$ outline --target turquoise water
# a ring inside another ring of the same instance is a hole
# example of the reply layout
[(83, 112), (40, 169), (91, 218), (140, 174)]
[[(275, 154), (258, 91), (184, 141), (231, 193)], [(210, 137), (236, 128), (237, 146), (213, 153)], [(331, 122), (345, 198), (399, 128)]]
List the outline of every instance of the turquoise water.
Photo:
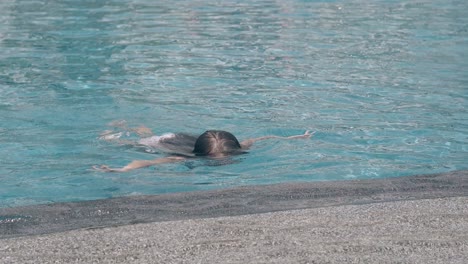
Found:
[[(294, 181), (312, 181), (390, 177), (468, 169), (468, 28), (468, 1), (365, 1), (155, 1), (145, 0), (123, 1), (33, 1), (1, 1), (0, 9), (0, 207), (52, 202), (87, 200), (139, 194), (153, 194)], [(96, 164), (121, 166), (134, 159), (150, 159), (163, 155), (146, 153), (137, 149), (108, 143), (97, 139), (113, 120), (126, 120), (130, 126), (146, 125), (157, 133), (170, 132), (202, 133), (206, 129), (229, 130), (241, 139), (271, 134), (285, 136), (303, 133), (307, 128), (317, 132), (311, 140), (272, 140), (259, 143), (248, 154), (225, 166), (210, 166), (202, 161), (163, 165), (122, 174), (101, 173), (89, 169)]]

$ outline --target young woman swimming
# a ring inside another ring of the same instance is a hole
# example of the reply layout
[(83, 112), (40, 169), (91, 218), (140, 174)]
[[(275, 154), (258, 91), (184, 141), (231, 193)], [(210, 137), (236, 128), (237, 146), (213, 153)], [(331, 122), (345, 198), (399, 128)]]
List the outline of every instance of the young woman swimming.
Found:
[[(235, 155), (243, 154), (257, 141), (276, 138), (279, 139), (290, 139), (309, 138), (313, 135), (308, 131), (301, 135), (285, 137), (275, 136), (266, 136), (257, 138), (249, 139), (239, 142), (235, 136), (227, 131), (215, 130), (209, 130), (197, 137), (186, 134), (176, 134), (170, 133), (159, 136), (154, 135), (140, 139), (135, 145), (142, 146), (161, 150), (170, 154), (170, 156), (151, 160), (135, 160), (121, 168), (111, 168), (106, 165), (96, 166), (92, 167), (96, 170), (107, 172), (125, 172), (136, 169), (166, 163), (172, 163), (185, 160), (191, 158), (200, 156), (215, 159)], [(131, 130), (137, 133), (137, 134), (147, 136), (151, 133), (150, 130), (144, 127), (136, 128)], [(123, 142), (128, 144), (130, 142)]]

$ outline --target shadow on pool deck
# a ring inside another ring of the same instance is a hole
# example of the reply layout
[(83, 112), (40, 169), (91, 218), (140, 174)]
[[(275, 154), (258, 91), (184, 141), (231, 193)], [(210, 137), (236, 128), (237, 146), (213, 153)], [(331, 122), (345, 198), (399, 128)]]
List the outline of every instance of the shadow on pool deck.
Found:
[(224, 190), (182, 193), (148, 196), (134, 196), (83, 202), (60, 203), (22, 207), (0, 209), (0, 238), (5, 238), (52, 233), (85, 228), (89, 229), (143, 223), (252, 214), (288, 210), (394, 201), (451, 197), (468, 196), (468, 171), (456, 171), (449, 173), (369, 180), (340, 181), (279, 184), (243, 187)]

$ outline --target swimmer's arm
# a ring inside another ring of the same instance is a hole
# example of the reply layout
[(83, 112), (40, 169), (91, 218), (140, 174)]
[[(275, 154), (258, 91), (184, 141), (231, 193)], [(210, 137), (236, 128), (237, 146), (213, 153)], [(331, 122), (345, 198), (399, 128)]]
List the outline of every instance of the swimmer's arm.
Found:
[(273, 135), (250, 139), (245, 140), (240, 143), (242, 148), (245, 149), (247, 149), (251, 147), (255, 142), (268, 139), (304, 139), (309, 138), (314, 134), (307, 130), (304, 134), (300, 135), (291, 136), (287, 137), (275, 136)]
[(101, 165), (100, 167), (96, 166), (93, 167), (94, 170), (106, 172), (125, 172), (136, 169), (152, 166), (160, 164), (168, 163), (172, 163), (184, 160), (186, 159), (184, 157), (176, 156), (172, 156), (170, 157), (160, 158), (152, 160), (136, 160), (121, 168), (111, 168), (106, 165)]

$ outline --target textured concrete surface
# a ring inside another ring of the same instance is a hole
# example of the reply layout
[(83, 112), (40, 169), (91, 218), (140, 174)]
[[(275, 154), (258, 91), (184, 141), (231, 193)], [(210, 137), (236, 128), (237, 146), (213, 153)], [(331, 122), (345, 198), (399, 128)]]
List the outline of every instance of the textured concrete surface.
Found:
[(468, 263), (468, 197), (389, 202), (358, 205), (348, 205), (267, 213), (250, 215), (161, 222), (86, 230), (77, 230), (46, 235), (13, 238), (0, 240), (0, 263), (7, 263), (425, 263)]
[(458, 171), (444, 174), (424, 175), (378, 180), (283, 184), (238, 188), (226, 190), (153, 196), (127, 197), (95, 201), (0, 209), (0, 263), (468, 263), (468, 171)]

